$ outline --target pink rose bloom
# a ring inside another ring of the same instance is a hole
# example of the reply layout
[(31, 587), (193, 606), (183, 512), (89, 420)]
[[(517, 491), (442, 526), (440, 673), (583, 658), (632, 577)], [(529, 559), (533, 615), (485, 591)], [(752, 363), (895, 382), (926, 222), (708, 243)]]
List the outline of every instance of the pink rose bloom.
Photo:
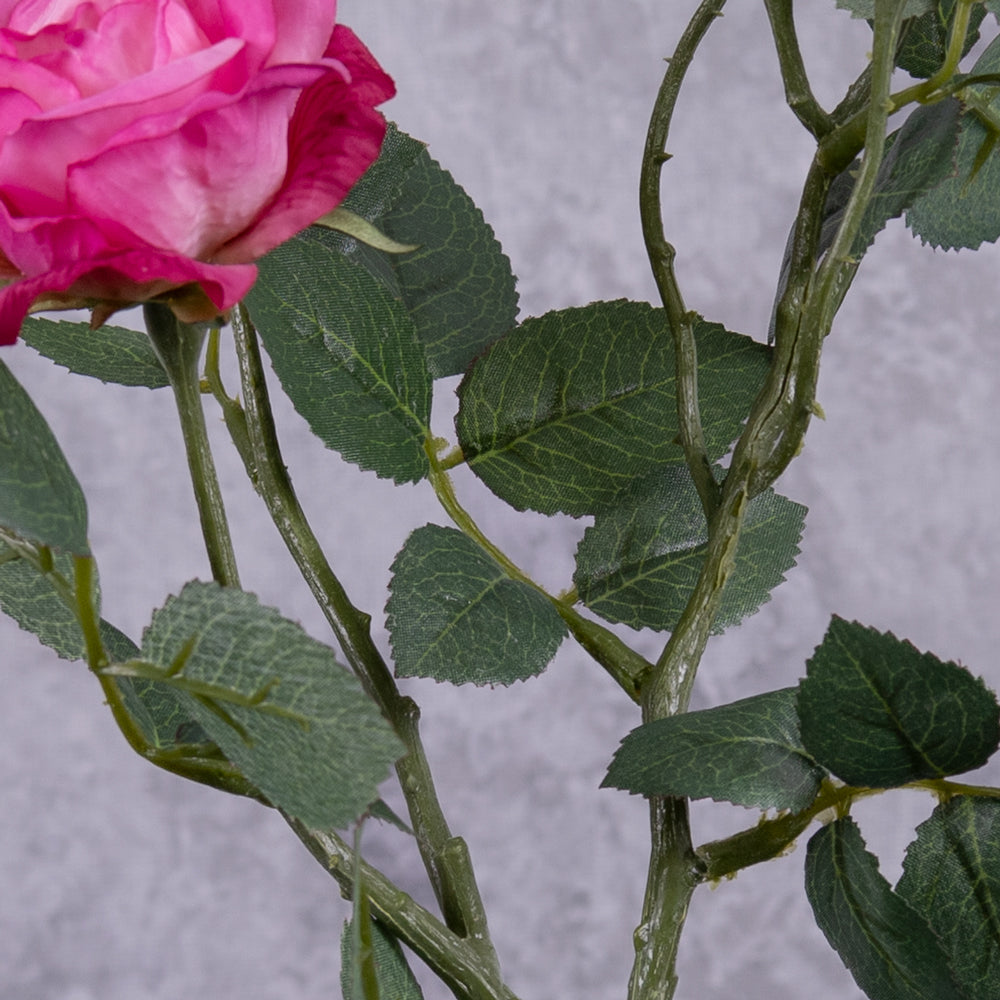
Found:
[(392, 83), (351, 30), (336, 24), (336, 0), (0, 0), (0, 345), (13, 342), (30, 307), (91, 306), (104, 318), (118, 305), (159, 297), (186, 321), (212, 318), (237, 303), (254, 283), (257, 258), (336, 207), (378, 154), (386, 125), (374, 107), (394, 94)]

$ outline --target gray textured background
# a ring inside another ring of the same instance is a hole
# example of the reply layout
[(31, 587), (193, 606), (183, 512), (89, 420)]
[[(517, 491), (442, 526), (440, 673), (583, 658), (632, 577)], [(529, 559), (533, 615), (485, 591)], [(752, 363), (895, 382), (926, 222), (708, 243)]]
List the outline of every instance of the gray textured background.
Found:
[[(338, 996), (338, 929), (346, 911), (332, 885), (273, 813), (159, 773), (127, 750), (83, 667), (58, 661), (8, 624), (2, 630), (0, 736), (0, 999), (14, 1000), (177, 1000), (182, 997), (318, 1000)], [(811, 509), (800, 565), (759, 616), (713, 643), (699, 679), (698, 706), (795, 683), (833, 612), (890, 631), (965, 664), (998, 687), (997, 540), (996, 309), (976, 295), (995, 284), (997, 253), (932, 254), (894, 224), (871, 252), (828, 345), (819, 392), (828, 420), (814, 422), (805, 451), (780, 486)], [(694, 0), (514, 0), (494, 5), (472, 0), (341, 0), (341, 19), (355, 27), (398, 81), (400, 93), (387, 112), (447, 166), (485, 210), (521, 277), (522, 315), (618, 296), (653, 299), (637, 223), (635, 186), (646, 121), (663, 63)], [(545, 676), (498, 692), (409, 684), (425, 707), (425, 736), (453, 827), (470, 841), (509, 984), (525, 998), (623, 997), (647, 854), (645, 809), (639, 800), (597, 788), (610, 754), (637, 718), (612, 683), (567, 643)], [(760, 4), (736, 4), (712, 33), (683, 97), (665, 176), (668, 234), (678, 245), (680, 278), (690, 307), (741, 332), (764, 336), (779, 259), (811, 147), (785, 108)], [(90, 497), (93, 544), (101, 565), (107, 616), (137, 637), (153, 608), (190, 578), (206, 577), (168, 396), (142, 390), (118, 391), (66, 375), (19, 347), (4, 353), (49, 417)], [(813, 924), (801, 892), (802, 851), (696, 896), (681, 957), (682, 999), (846, 1000), (860, 996)], [(358, 605), (375, 613), (379, 643), (388, 566), (411, 526), (444, 521), (425, 486), (396, 491), (324, 454), (295, 415), (283, 411), (281, 430), (294, 475)], [(246, 585), (324, 638), (327, 632), (220, 437), (220, 454)], [(463, 479), (461, 485), (484, 525), (528, 569), (556, 587), (567, 581), (580, 522), (510, 515)], [(831, 104), (866, 59), (868, 30), (820, 3), (802, 35), (821, 97)], [(932, 808), (926, 797), (899, 795), (857, 812), (889, 878), (895, 878), (908, 831)], [(375, 862), (425, 899), (412, 850), (401, 836), (372, 827), (365, 836)], [(698, 805), (695, 838), (703, 841), (756, 818), (750, 811)]]

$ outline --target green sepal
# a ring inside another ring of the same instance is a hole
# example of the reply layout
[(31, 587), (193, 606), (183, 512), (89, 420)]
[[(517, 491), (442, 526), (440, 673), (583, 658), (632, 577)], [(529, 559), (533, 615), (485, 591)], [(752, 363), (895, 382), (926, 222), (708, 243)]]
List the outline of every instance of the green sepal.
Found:
[(341, 241), (341, 249), (381, 279), (407, 308), (426, 351), (429, 368), (435, 378), (462, 373), (485, 348), (514, 325), (518, 309), (516, 282), (509, 262), (481, 212), (450, 174), (431, 158), (424, 145), (389, 124), (379, 159), (354, 187), (343, 205), (375, 225), (381, 232), (398, 243), (416, 246), (412, 253), (389, 257), (347, 238)]
[(807, 664), (807, 677), (799, 684), (798, 709), (804, 745), (820, 764), (851, 786), (896, 787), (915, 780), (944, 777), (977, 768), (987, 761), (1000, 743), (1000, 709), (995, 695), (978, 679), (958, 664), (945, 662), (891, 635), (834, 616), (823, 641)]
[(903, 874), (895, 890), (927, 921), (948, 955), (953, 973), (967, 1000), (996, 1000), (1000, 995), (1000, 799), (958, 796), (939, 805), (929, 819), (916, 828), (917, 837), (909, 847), (903, 863)]
[(397, 674), (402, 677), (426, 677), (458, 684), (466, 683), (507, 685), (540, 673), (548, 665), (566, 633), (566, 626), (548, 598), (523, 581), (513, 579), (492, 556), (458, 530), (428, 524), (413, 531), (393, 562), (390, 596), (386, 606), (388, 628)]
[(866, 995), (874, 1000), (967, 1000), (954, 981), (944, 950), (926, 920), (892, 889), (879, 870), (877, 858), (867, 851), (860, 832), (851, 817), (843, 817), (820, 829), (809, 841), (806, 859), (806, 893), (814, 913), (816, 922)]
[(27, 393), (4, 363), (0, 361), (0, 527), (32, 543), (79, 555), (89, 555), (87, 536), (87, 508), (83, 492), (49, 426)]
[[(678, 467), (637, 484), (612, 507), (596, 515), (594, 525), (586, 530), (577, 551), (574, 584), (583, 603), (606, 620), (636, 628), (675, 629), (701, 573), (707, 547), (707, 528), (699, 497), (686, 467)], [(717, 634), (756, 612), (795, 563), (807, 509), (768, 489), (749, 503), (738, 547), (734, 569), (724, 588), (721, 606), (712, 627)]]
[[(469, 371), (459, 389), (460, 407), (456, 422), (459, 441), (468, 466), (492, 491), (518, 510), (531, 509), (545, 513), (592, 514), (616, 503), (627, 489), (665, 466), (684, 462), (677, 417), (675, 351), (665, 312), (643, 303), (620, 300), (558, 311), (526, 321), (495, 344)], [(735, 438), (767, 372), (770, 354), (768, 347), (699, 319), (693, 327), (698, 351), (699, 396), (706, 446), (711, 459), (721, 458)]]
[(423, 442), (430, 436), (431, 380), (421, 344), (408, 311), (376, 277), (337, 250), (337, 234), (313, 226), (268, 254), (259, 264), (260, 275), (245, 301), (277, 374), (292, 403), (324, 444), (361, 468), (398, 483), (418, 481), (430, 470)]
[(28, 316), (22, 326), (21, 337), (27, 344), (59, 366), (67, 368), (70, 372), (96, 378), (105, 383), (153, 389), (169, 386), (169, 379), (146, 333), (126, 328), (106, 325), (93, 329), (87, 323), (55, 320)]
[(673, 796), (731, 802), (742, 806), (797, 811), (806, 808), (815, 798), (825, 773), (802, 746), (795, 705), (796, 689), (786, 688), (746, 698), (723, 706), (680, 714), (642, 725), (627, 736), (616, 753), (602, 785), (648, 796)]
[(360, 815), (377, 796), (377, 787), (403, 748), (355, 677), (337, 663), (330, 649), (248, 593), (211, 584), (191, 583), (156, 612), (144, 635), (140, 659), (112, 665), (106, 674), (155, 680), (167, 686), (229, 760), (275, 806), (315, 828), (343, 827)]

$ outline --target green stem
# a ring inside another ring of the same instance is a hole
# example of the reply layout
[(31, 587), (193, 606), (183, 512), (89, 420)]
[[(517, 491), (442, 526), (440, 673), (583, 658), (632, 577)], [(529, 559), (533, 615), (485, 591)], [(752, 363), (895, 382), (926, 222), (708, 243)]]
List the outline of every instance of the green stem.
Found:
[(765, 6), (771, 25), (785, 90), (786, 102), (801, 123), (818, 139), (830, 132), (834, 126), (830, 116), (821, 107), (814, 96), (806, 72), (794, 23), (793, 0), (765, 0)]
[(239, 576), (221, 492), (208, 437), (201, 397), (199, 362), (204, 335), (204, 329), (180, 322), (168, 307), (159, 303), (149, 302), (144, 305), (144, 315), (151, 342), (168, 375), (174, 394), (205, 544), (214, 580), (224, 586), (239, 587)]
[(687, 311), (674, 272), (675, 247), (665, 238), (660, 190), (662, 166), (670, 158), (666, 146), (673, 114), (682, 83), (700, 42), (713, 22), (720, 16), (726, 0), (703, 0), (686, 28), (669, 63), (656, 98), (647, 134), (639, 182), (640, 219), (648, 258), (674, 340), (677, 371), (677, 404), (681, 441), (687, 463), (707, 518), (711, 517), (719, 498), (719, 493), (705, 445), (698, 401), (697, 350), (694, 334), (695, 315)]
[(242, 307), (233, 313), (233, 328), (246, 413), (240, 421), (232, 399), (222, 403), (228, 421), (243, 425), (233, 438), (251, 478), (295, 562), (328, 621), (350, 665), (408, 750), (396, 766), (421, 854), (448, 927), (475, 949), (498, 985), (500, 981), (499, 965), (489, 934), (482, 902), (464, 841), (452, 835), (442, 812), (419, 734), (419, 710), (413, 700), (400, 693), (386, 663), (371, 638), (369, 616), (354, 607), (328, 561), (297, 498), (280, 451), (255, 332)]
[(532, 588), (551, 602), (574, 637), (580, 644), (609, 674), (632, 699), (638, 702), (641, 681), (652, 669), (652, 665), (606, 628), (580, 615), (567, 600), (552, 596), (521, 569), (483, 533), (475, 521), (458, 500), (451, 480), (443, 464), (434, 451), (432, 442), (427, 442), (426, 447), (430, 468), (429, 479), (439, 501), (456, 526), (490, 555), (510, 577)]
[[(360, 876), (373, 917), (428, 964), (457, 997), (467, 1000), (516, 1000), (514, 994), (494, 980), (491, 969), (484, 967), (481, 956), (471, 941), (457, 935), (390, 881), (376, 868), (362, 860)], [(291, 817), (286, 817), (289, 824), (313, 856), (336, 880), (345, 899), (350, 899), (354, 890), (357, 860), (353, 848), (335, 833), (314, 831)]]

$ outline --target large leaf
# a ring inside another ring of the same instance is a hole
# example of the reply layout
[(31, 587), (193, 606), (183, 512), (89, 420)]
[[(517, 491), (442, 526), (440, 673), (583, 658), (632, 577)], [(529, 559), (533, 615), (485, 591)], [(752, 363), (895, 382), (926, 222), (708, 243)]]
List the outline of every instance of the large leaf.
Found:
[(807, 676), (800, 684), (798, 707), (804, 745), (817, 761), (847, 783), (858, 786), (893, 787), (918, 779), (943, 777), (973, 769), (985, 763), (1000, 744), (1000, 713), (995, 695), (961, 666), (943, 661), (891, 635), (834, 617), (823, 641), (807, 664)]
[[(1000, 89), (993, 83), (966, 87), (960, 95), (964, 106), (952, 169), (944, 180), (917, 200), (906, 213), (907, 223), (918, 237), (935, 247), (976, 249), (984, 242), (993, 242), (1000, 238), (1000, 156), (997, 151), (997, 139), (1000, 132)], [(1000, 73), (1000, 37), (991, 43), (972, 69), (972, 75)]]
[(860, 987), (873, 1000), (965, 1000), (954, 982), (944, 951), (925, 919), (897, 894), (879, 872), (877, 859), (867, 851), (857, 826), (850, 817), (844, 817), (822, 828), (810, 839), (806, 859), (806, 892), (819, 926)]
[[(423, 1000), (423, 993), (396, 938), (392, 937), (377, 921), (369, 920), (372, 955), (380, 1000)], [(344, 1000), (363, 1000), (356, 986), (359, 958), (353, 921), (345, 922), (341, 939), (341, 984)]]
[[(837, 0), (836, 7), (850, 11), (853, 17), (873, 21), (875, 16), (875, 0)], [(935, 0), (908, 0), (904, 9), (904, 18), (910, 18), (919, 16), (933, 9)]]
[(679, 796), (732, 802), (743, 806), (798, 811), (812, 803), (825, 774), (802, 746), (795, 705), (795, 688), (787, 688), (743, 699), (720, 707), (685, 713), (646, 724), (629, 733), (616, 753), (602, 784), (649, 796)]
[(400, 242), (419, 245), (417, 251), (387, 256), (349, 239), (341, 245), (390, 286), (407, 307), (426, 350), (429, 367), (435, 378), (464, 372), (475, 357), (514, 325), (518, 307), (515, 280), (508, 260), (479, 209), (447, 171), (431, 158), (423, 145), (390, 125), (378, 160), (354, 188), (344, 205), (373, 223), (380, 231)]
[(24, 320), (21, 332), (22, 339), (41, 354), (74, 373), (95, 377), (106, 383), (153, 388), (169, 386), (169, 379), (146, 333), (130, 329), (105, 325), (93, 330), (87, 323), (52, 320), (30, 316)]
[(141, 660), (117, 664), (111, 673), (152, 678), (171, 687), (186, 709), (231, 761), (275, 805), (309, 825), (324, 829), (352, 822), (377, 796), (376, 787), (401, 751), (401, 745), (353, 675), (336, 662), (331, 651), (273, 609), (261, 606), (252, 594), (211, 584), (191, 583), (156, 613), (143, 638)]
[(381, 281), (336, 250), (334, 234), (312, 227), (273, 251), (260, 261), (260, 276), (245, 300), (283, 386), (295, 407), (325, 445), (341, 453), (345, 459), (398, 483), (420, 480), (429, 470), (423, 442), (430, 433), (431, 380), (413, 322), (403, 304), (393, 297)]
[[(559, 311), (528, 320), (497, 343), (474, 366), (459, 388), (460, 408), (456, 423), (463, 454), (476, 476), (514, 508), (581, 515), (593, 513), (616, 502), (621, 493), (662, 466), (685, 460), (678, 440), (674, 348), (664, 311), (642, 303), (619, 300)], [(736, 436), (766, 373), (770, 351), (763, 345), (700, 320), (694, 328), (698, 347), (699, 395), (707, 448), (712, 458), (721, 457)]]
[[(636, 628), (674, 629), (698, 581), (707, 547), (706, 523), (695, 487), (684, 466), (639, 483), (615, 506), (597, 515), (578, 547), (574, 583), (581, 599), (589, 608), (606, 619)], [(749, 504), (732, 574), (726, 585), (713, 629), (717, 633), (756, 612), (795, 562), (807, 509), (767, 489)]]
[(926, 919), (949, 956), (952, 971), (968, 1000), (996, 1000), (1000, 995), (1000, 800), (959, 796), (939, 805), (931, 817), (917, 828), (917, 837), (907, 850), (903, 874), (897, 886), (897, 893)]
[(427, 525), (413, 532), (393, 563), (386, 619), (398, 675), (417, 676), (455, 683), (510, 684), (542, 672), (553, 657), (567, 629), (549, 599), (524, 582), (513, 579), (482, 547), (455, 529)]
[(4, 364), (0, 361), (0, 526), (29, 541), (80, 555), (88, 553), (86, 502), (82, 491), (48, 425), (26, 392)]

